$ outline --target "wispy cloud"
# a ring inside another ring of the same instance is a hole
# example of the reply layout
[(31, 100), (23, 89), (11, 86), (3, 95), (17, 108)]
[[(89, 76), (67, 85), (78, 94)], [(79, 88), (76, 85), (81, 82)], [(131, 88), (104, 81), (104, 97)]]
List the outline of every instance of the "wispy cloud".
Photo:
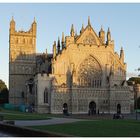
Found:
[(127, 77), (128, 78), (133, 77), (137, 77), (138, 75), (138, 73), (136, 72), (127, 72), (126, 78)]

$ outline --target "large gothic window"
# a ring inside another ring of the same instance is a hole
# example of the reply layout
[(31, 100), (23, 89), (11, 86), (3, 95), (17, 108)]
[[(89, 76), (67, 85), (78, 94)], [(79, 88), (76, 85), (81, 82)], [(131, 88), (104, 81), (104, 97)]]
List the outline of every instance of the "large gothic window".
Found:
[(102, 72), (101, 67), (97, 60), (94, 57), (90, 56), (82, 62), (79, 67), (78, 77), (79, 85), (82, 86), (92, 87), (96, 88), (101, 87)]

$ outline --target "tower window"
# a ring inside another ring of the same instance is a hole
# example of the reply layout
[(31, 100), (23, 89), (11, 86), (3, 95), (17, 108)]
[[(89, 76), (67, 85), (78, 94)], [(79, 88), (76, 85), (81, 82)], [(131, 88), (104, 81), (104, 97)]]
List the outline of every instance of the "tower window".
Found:
[(30, 39), (30, 44), (32, 44), (32, 39)]
[(45, 88), (44, 93), (44, 103), (48, 103), (48, 90), (49, 89)]
[(25, 38), (23, 38), (23, 43), (25, 43)]
[(16, 43), (18, 43), (18, 37), (16, 40)]

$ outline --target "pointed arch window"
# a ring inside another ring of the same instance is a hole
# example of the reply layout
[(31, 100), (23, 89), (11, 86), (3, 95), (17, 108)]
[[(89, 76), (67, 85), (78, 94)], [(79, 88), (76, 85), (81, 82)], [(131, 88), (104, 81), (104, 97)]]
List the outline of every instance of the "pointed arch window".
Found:
[(48, 103), (48, 90), (49, 89), (45, 88), (44, 93), (44, 103)]
[(102, 71), (101, 67), (99, 63), (94, 57), (90, 56), (87, 58), (80, 64), (78, 74), (79, 76), (78, 77), (79, 85), (82, 86), (86, 86), (90, 87), (97, 88), (101, 87), (102, 75)]

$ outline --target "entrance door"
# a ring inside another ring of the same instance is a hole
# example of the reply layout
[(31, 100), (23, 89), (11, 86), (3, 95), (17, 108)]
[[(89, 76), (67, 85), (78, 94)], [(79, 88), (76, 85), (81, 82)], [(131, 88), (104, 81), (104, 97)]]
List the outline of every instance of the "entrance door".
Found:
[(117, 113), (120, 114), (121, 114), (121, 105), (119, 104), (117, 104)]
[(68, 107), (67, 103), (64, 103), (63, 106), (63, 114), (67, 115), (68, 113)]
[(96, 103), (93, 101), (89, 103), (89, 115), (97, 114), (96, 113)]

